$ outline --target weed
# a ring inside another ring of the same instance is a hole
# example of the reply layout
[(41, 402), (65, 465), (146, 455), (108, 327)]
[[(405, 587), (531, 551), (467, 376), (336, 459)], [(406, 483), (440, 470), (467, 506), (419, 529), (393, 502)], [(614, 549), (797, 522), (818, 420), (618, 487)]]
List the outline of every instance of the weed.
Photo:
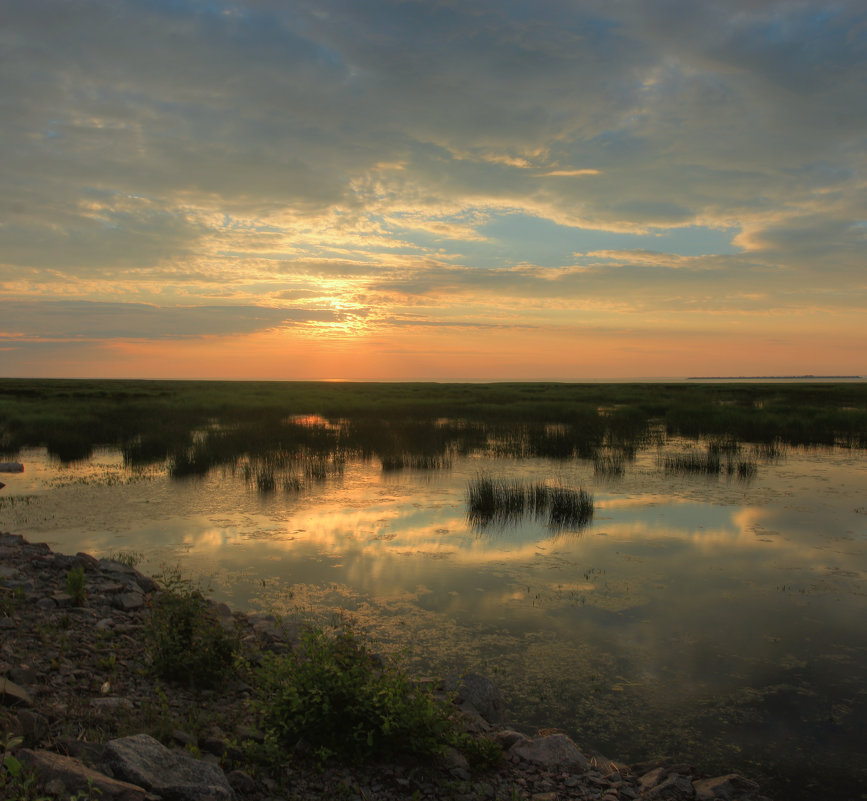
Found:
[(12, 614), (15, 606), (16, 596), (12, 589), (0, 584), (0, 616), (5, 617), (10, 617)]
[(143, 552), (132, 550), (124, 550), (120, 551), (110, 551), (106, 559), (134, 568), (143, 560), (144, 556)]
[(0, 752), (0, 798), (16, 799), (16, 801), (51, 801), (50, 796), (40, 793), (36, 776), (30, 771), (14, 756), (13, 751), (23, 743), (22, 738), (17, 736), (9, 736), (0, 741), (2, 748)]
[(211, 610), (201, 590), (191, 581), (182, 577), (178, 568), (163, 572), (159, 579), (165, 588), (154, 603), (148, 629), (148, 637), (153, 667), (158, 676), (166, 680), (190, 686), (212, 687), (227, 677), (232, 670), (237, 646), (236, 638), (223, 627)]
[(67, 572), (66, 583), (66, 588), (67, 594), (71, 596), (72, 602), (75, 606), (79, 606), (83, 605), (87, 598), (86, 580), (84, 570), (81, 565), (76, 565)]
[(430, 757), (440, 754), (455, 738), (455, 727), (444, 704), (434, 698), (428, 689), (416, 686), (394, 664), (385, 664), (370, 652), (354, 633), (344, 626), (332, 633), (313, 628), (303, 637), (303, 648), (285, 655), (266, 655), (258, 674), (258, 698), (254, 707), (262, 717), (266, 736), (266, 747), (277, 753), (301, 747), (321, 762), (334, 758), (346, 761), (388, 759), (400, 754)]

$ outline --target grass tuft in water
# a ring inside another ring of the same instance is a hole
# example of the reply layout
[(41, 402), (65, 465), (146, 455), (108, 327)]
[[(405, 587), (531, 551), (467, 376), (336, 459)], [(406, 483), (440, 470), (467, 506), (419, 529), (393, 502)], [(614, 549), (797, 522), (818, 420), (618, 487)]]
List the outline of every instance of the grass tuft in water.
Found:
[(476, 527), (515, 522), (527, 513), (546, 520), (548, 526), (556, 529), (584, 527), (591, 521), (594, 509), (593, 499), (587, 491), (560, 486), (552, 486), (539, 482), (527, 486), (519, 481), (480, 475), (469, 482), (466, 495), (469, 521)]

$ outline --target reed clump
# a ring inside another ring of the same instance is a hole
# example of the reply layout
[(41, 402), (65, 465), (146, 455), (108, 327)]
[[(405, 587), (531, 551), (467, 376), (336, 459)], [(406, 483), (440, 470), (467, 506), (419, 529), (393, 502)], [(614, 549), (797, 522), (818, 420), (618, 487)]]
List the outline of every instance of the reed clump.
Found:
[(467, 500), (468, 517), (472, 525), (476, 527), (515, 522), (526, 514), (545, 520), (549, 527), (557, 529), (570, 528), (582, 528), (591, 522), (594, 510), (593, 497), (584, 490), (561, 486), (552, 486), (539, 481), (528, 485), (518, 480), (479, 475), (468, 483), (466, 496)]
[(672, 454), (665, 454), (660, 457), (661, 467), (666, 474), (676, 475), (691, 474), (695, 475), (718, 476), (722, 471), (728, 476), (735, 476), (742, 480), (751, 480), (756, 476), (758, 469), (756, 459), (744, 456), (740, 452), (740, 447), (735, 444), (711, 442), (704, 453), (693, 450)]

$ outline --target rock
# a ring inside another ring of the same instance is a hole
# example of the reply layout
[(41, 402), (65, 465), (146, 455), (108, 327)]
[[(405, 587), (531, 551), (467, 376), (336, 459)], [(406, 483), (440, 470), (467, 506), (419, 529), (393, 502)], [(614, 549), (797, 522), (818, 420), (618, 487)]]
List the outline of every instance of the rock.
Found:
[(639, 781), (639, 785), (642, 792), (644, 792), (660, 783), (663, 779), (668, 771), (663, 767), (657, 767), (640, 776)]
[(449, 748), (444, 757), (444, 761), (450, 774), (456, 778), (465, 781), (470, 781), (471, 775), (468, 761), (460, 752), (453, 748)]
[(105, 711), (130, 710), (134, 709), (134, 704), (130, 699), (122, 697), (107, 696), (103, 697), (92, 698), (90, 701), (90, 706), (96, 709)]
[(257, 788), (256, 781), (248, 774), (241, 770), (233, 770), (226, 776), (227, 780), (234, 791), (243, 795), (248, 795), (254, 793)]
[(116, 596), (113, 600), (113, 604), (118, 608), (124, 611), (130, 611), (142, 608), (145, 602), (144, 597), (141, 593), (133, 592), (128, 592)]
[(447, 691), (457, 693), (458, 700), (467, 702), (488, 722), (495, 725), (504, 723), (506, 712), (506, 705), (505, 700), (495, 684), (486, 677), (475, 673), (453, 674), (445, 680), (444, 686)]
[(569, 737), (563, 734), (552, 734), (547, 736), (519, 741), (510, 748), (508, 753), (521, 759), (546, 768), (551, 768), (559, 766), (578, 768), (582, 771), (588, 770), (590, 766), (589, 762)]
[(35, 747), (47, 733), (49, 729), (49, 722), (44, 716), (30, 709), (20, 709), (17, 713), (17, 717), (19, 724), (21, 734), (24, 740), (24, 744), (29, 747)]
[(105, 761), (115, 775), (127, 781), (136, 783), (167, 801), (233, 801), (234, 793), (222, 771), (214, 765), (168, 749), (149, 735), (140, 734), (110, 741), (105, 748)]
[(24, 688), (13, 682), (9, 679), (0, 677), (0, 698), (5, 704), (13, 706), (17, 705), (26, 706), (32, 706), (32, 700), (28, 692)]
[(676, 773), (671, 773), (661, 782), (649, 790), (644, 797), (658, 801), (689, 801), (695, 797), (695, 793), (692, 781), (689, 777)]
[(15, 753), (20, 762), (36, 772), (42, 784), (62, 783), (62, 793), (90, 793), (91, 787), (102, 801), (145, 801), (147, 793), (142, 787), (114, 779), (85, 766), (76, 759), (51, 752), (22, 749)]
[(493, 737), (494, 741), (498, 743), (504, 750), (508, 750), (516, 743), (520, 741), (527, 741), (530, 739), (520, 732), (519, 732), (508, 729), (505, 729), (494, 732)]
[(19, 473), (24, 471), (24, 465), (19, 462), (8, 462), (0, 462), (0, 472), (13, 473)]
[(727, 801), (750, 801), (758, 795), (759, 785), (735, 773), (723, 776), (695, 781), (693, 785), (697, 801), (714, 801), (721, 798)]

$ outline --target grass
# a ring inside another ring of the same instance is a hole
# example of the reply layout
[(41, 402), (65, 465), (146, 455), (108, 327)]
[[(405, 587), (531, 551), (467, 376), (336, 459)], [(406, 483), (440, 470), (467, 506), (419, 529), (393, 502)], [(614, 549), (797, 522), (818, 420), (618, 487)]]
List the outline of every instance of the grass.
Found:
[(466, 494), (468, 518), (474, 527), (483, 527), (493, 524), (503, 524), (516, 521), (525, 515), (531, 515), (546, 521), (548, 526), (555, 529), (580, 529), (591, 522), (594, 509), (593, 499), (585, 490), (558, 486), (552, 486), (542, 483), (525, 484), (520, 481), (480, 475), (468, 482)]
[(660, 454), (658, 461), (665, 474), (682, 475), (687, 474), (717, 476), (721, 473), (746, 481), (752, 480), (757, 474), (758, 466), (755, 457), (743, 456), (741, 444), (731, 438), (713, 439), (708, 443), (704, 452), (693, 449), (677, 453)]
[[(611, 453), (636, 451), (656, 434), (711, 439), (719, 443), (747, 442), (772, 448), (792, 446), (867, 448), (867, 383), (767, 383), (589, 384), (527, 383), (475, 384), (267, 382), (185, 382), (90, 380), (0, 379), (0, 455), (16, 455), (22, 447), (43, 447), (65, 463), (88, 458), (97, 446), (120, 447), (129, 466), (166, 463), (172, 477), (202, 476), (217, 467), (231, 467), (285, 453), (311, 461), (300, 473), (304, 481), (319, 481), (335, 473), (335, 465), (316, 465), (314, 460), (354, 457), (381, 459), (384, 470), (446, 468), (452, 456), (479, 453), (518, 457), (597, 459), (599, 473), (616, 476), (620, 468)], [(271, 491), (271, 480), (264, 472), (259, 483), (264, 492)], [(274, 474), (274, 488), (281, 485), (279, 471)]]

